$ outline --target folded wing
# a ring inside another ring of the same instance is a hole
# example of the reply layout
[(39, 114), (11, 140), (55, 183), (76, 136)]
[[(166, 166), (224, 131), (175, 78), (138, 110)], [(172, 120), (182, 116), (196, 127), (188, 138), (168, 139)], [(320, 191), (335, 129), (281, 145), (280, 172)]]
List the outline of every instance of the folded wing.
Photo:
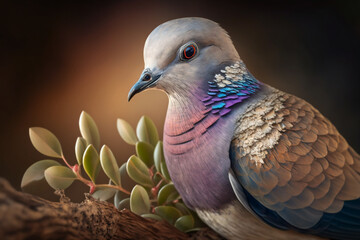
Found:
[(295, 228), (301, 231), (317, 233), (324, 236), (338, 238), (343, 238), (347, 235), (360, 234), (360, 170), (360, 157), (348, 144), (331, 123), (318, 111), (304, 100), (282, 92), (278, 92), (261, 105), (252, 107), (239, 121), (231, 146), (230, 153), (232, 167), (237, 179), (244, 189), (250, 206), (254, 212), (270, 224), (279, 228)]

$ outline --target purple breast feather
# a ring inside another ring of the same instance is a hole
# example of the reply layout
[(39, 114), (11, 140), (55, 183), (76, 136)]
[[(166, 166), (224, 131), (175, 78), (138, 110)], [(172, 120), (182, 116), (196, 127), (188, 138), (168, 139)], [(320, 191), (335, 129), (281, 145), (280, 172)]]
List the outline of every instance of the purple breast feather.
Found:
[(198, 96), (203, 103), (205, 107), (204, 111), (200, 115), (204, 117), (196, 119), (192, 119), (192, 127), (184, 131), (172, 135), (166, 134), (168, 136), (164, 143), (167, 144), (168, 151), (174, 154), (182, 154), (194, 147), (198, 137), (204, 134), (217, 123), (219, 119), (228, 114), (233, 110), (236, 105), (246, 100), (258, 91), (261, 83), (256, 80), (247, 70), (244, 64), (239, 62), (231, 66), (225, 67), (225, 70), (221, 70), (221, 74), (216, 74), (214, 80), (208, 82), (209, 87), (205, 96)]

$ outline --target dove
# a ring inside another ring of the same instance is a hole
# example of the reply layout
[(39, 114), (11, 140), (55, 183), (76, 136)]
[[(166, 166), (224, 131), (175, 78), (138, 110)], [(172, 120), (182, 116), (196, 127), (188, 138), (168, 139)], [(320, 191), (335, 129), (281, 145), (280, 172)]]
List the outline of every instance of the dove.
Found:
[(172, 20), (164, 23), (154, 29), (145, 41), (144, 56), (145, 68), (139, 79), (130, 90), (128, 100), (138, 93), (148, 89), (155, 88), (165, 92), (169, 99), (163, 135), (164, 154), (171, 178), (186, 205), (195, 211), (206, 224), (227, 239), (360, 239), (360, 157), (348, 143), (331, 122), (309, 103), (302, 99), (272, 87), (258, 80), (250, 73), (241, 59), (226, 31), (218, 24), (208, 19), (193, 17)]

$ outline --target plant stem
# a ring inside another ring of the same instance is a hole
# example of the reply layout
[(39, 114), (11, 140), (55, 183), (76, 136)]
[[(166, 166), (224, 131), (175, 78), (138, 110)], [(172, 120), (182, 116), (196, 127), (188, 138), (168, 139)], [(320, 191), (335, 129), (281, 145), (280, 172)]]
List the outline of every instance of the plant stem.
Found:
[(154, 164), (149, 170), (150, 178), (152, 179), (154, 175), (153, 171), (154, 167)]
[(159, 189), (160, 186), (164, 180), (165, 179), (161, 179), (158, 183), (155, 188), (158, 189)]
[(79, 180), (90, 187), (91, 188), (90, 193), (92, 193), (91, 191), (95, 184), (91, 181), (87, 179), (83, 178), (80, 172), (80, 168), (76, 163), (73, 168), (72, 166), (71, 168), (76, 175), (77, 179)]
[(159, 175), (162, 179), (164, 181), (167, 183), (171, 182), (163, 176), (160, 172), (156, 172), (155, 176), (156, 175)]
[(72, 169), (74, 167), (70, 165), (65, 158), (63, 154), (62, 157), (61, 155), (62, 159), (67, 166)]
[(80, 172), (80, 168), (78, 164), (76, 164), (73, 166), (71, 166), (65, 158), (63, 154), (62, 157), (62, 158), (66, 165), (75, 173), (78, 180), (79, 180), (90, 187), (90, 193), (93, 193), (95, 189), (94, 183), (82, 177)]
[(94, 185), (95, 188), (100, 187), (111, 188), (116, 189), (123, 192), (124, 193), (130, 195), (130, 192), (120, 186), (111, 185), (107, 184), (98, 184)]
[(111, 185), (107, 184), (96, 184), (93, 182), (83, 177), (82, 176), (80, 172), (81, 169), (78, 164), (76, 164), (73, 166), (70, 165), (67, 161), (63, 155), (62, 154), (62, 158), (65, 163), (76, 175), (77, 179), (90, 187), (90, 194), (92, 194), (97, 187), (102, 187), (113, 188), (123, 192), (124, 193), (130, 195), (130, 192), (120, 186)]

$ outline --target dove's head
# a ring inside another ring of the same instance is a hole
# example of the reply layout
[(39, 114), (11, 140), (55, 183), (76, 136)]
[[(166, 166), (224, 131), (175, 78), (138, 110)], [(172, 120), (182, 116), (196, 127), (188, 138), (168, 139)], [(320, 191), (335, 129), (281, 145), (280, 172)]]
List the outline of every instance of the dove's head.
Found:
[(202, 18), (182, 18), (169, 21), (162, 24), (153, 30), (145, 42), (144, 53), (145, 68), (138, 81), (132, 88), (129, 93), (129, 100), (137, 93), (149, 88), (154, 87), (163, 90), (171, 95), (173, 93), (181, 94), (181, 91), (186, 91), (206, 85), (208, 81), (212, 79), (222, 65), (235, 62), (240, 60), (239, 56), (228, 34), (216, 23), (210, 20)]

